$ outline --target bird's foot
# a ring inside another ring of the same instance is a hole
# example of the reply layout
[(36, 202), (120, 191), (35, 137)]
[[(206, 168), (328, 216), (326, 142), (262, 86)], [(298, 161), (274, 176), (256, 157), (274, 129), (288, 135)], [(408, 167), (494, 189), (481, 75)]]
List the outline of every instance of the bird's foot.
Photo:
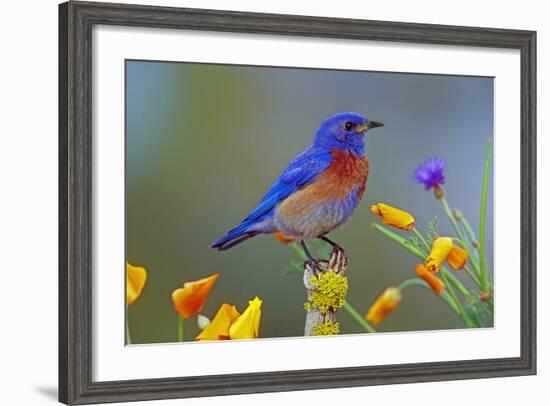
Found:
[(318, 275), (319, 268), (319, 264), (321, 261), (312, 257), (309, 257), (304, 263), (304, 267), (307, 271), (309, 269), (312, 273), (313, 275), (317, 277)]
[(346, 269), (348, 264), (348, 257), (346, 251), (339, 245), (335, 244), (332, 251), (331, 256), (329, 260), (328, 268), (338, 270), (342, 269)]
[(345, 269), (348, 263), (348, 259), (347, 254), (343, 247), (338, 244), (325, 236), (321, 236), (320, 239), (326, 242), (332, 246), (332, 252), (328, 264), (328, 268), (335, 269)]

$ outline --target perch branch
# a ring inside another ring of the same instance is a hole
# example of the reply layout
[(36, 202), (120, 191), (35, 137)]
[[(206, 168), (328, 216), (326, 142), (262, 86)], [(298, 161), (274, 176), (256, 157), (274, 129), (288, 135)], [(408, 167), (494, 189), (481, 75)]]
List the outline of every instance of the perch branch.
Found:
[(338, 310), (344, 306), (348, 288), (348, 281), (346, 275), (348, 260), (346, 252), (340, 247), (337, 246), (333, 248), (329, 261), (323, 260), (316, 262), (310, 261), (306, 261), (304, 265), (304, 284), (307, 293), (305, 330), (304, 332), (305, 336), (320, 335), (329, 335), (338, 334), (339, 330), (339, 325), (336, 319), (336, 314)]

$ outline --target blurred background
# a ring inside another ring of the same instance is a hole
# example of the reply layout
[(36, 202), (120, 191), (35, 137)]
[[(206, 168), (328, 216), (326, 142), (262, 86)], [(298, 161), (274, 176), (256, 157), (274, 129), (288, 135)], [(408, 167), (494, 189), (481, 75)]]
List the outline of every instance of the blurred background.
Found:
[[(434, 216), (439, 216), (441, 235), (452, 231), (437, 200), (411, 179), (417, 164), (436, 154), (447, 161), (445, 188), (450, 205), (463, 211), (478, 235), (479, 204), (487, 139), (493, 135), (493, 78), (368, 72), (139, 61), (126, 61), (126, 256), (131, 264), (147, 267), (148, 281), (140, 298), (129, 307), (133, 343), (157, 343), (177, 341), (177, 315), (171, 302), (171, 292), (185, 283), (219, 272), (220, 276), (201, 313), (212, 318), (222, 303), (234, 304), (242, 312), (254, 295), (263, 299), (260, 337), (303, 336), (305, 292), (300, 275), (287, 273), (296, 255), (271, 236), (259, 236), (223, 253), (208, 248), (210, 243), (242, 220), (257, 203), (288, 162), (310, 144), (317, 128), (326, 117), (340, 111), (355, 111), (386, 125), (367, 134), (365, 141), (370, 170), (365, 197), (348, 224), (330, 236), (347, 249), (350, 259), (348, 301), (363, 314), (383, 290), (415, 275), (416, 258), (372, 229), (371, 222), (381, 222), (369, 209), (372, 203), (385, 202), (412, 212), (421, 231)], [(413, 287), (406, 290), (400, 307), (377, 328), (380, 332), (459, 328), (462, 322), (440, 299), (426, 289)], [(490, 265), (493, 257), (493, 173), (489, 185), (487, 252)], [(342, 334), (363, 332), (348, 314), (342, 311), (338, 315)], [(191, 340), (200, 332), (193, 318), (185, 321), (185, 340)], [(467, 279), (459, 273), (455, 274), (463, 281)]]

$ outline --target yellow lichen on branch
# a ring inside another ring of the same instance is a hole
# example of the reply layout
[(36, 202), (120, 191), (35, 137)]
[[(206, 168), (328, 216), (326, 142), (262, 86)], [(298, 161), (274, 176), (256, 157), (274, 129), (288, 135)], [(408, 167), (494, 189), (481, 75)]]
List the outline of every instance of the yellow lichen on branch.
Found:
[(346, 276), (336, 274), (331, 268), (325, 272), (312, 276), (310, 280), (310, 285), (313, 291), (310, 300), (305, 304), (306, 309), (316, 308), (325, 313), (330, 310), (336, 311), (343, 306), (348, 289), (348, 280)]
[(338, 335), (340, 331), (340, 327), (338, 322), (335, 322), (331, 320), (326, 320), (326, 321), (322, 323), (315, 326), (311, 334), (313, 336), (321, 336), (334, 335)]
[(339, 333), (339, 324), (336, 320), (336, 312), (344, 305), (349, 286), (349, 283), (345, 273), (347, 269), (347, 257), (344, 251), (339, 247), (335, 247), (332, 252), (329, 261), (319, 261), (314, 263), (309, 261), (304, 264), (304, 283), (307, 293), (307, 301), (304, 306), (306, 311), (305, 336), (318, 335), (333, 335)]

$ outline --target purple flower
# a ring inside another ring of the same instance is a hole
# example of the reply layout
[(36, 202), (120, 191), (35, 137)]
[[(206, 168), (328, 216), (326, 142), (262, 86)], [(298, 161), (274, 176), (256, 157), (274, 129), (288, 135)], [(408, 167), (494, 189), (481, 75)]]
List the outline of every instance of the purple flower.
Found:
[(444, 183), (445, 177), (445, 168), (446, 162), (441, 158), (437, 157), (433, 157), (428, 159), (418, 166), (414, 172), (413, 177), (417, 183), (424, 185), (426, 190), (433, 188), (438, 189), (440, 185)]

